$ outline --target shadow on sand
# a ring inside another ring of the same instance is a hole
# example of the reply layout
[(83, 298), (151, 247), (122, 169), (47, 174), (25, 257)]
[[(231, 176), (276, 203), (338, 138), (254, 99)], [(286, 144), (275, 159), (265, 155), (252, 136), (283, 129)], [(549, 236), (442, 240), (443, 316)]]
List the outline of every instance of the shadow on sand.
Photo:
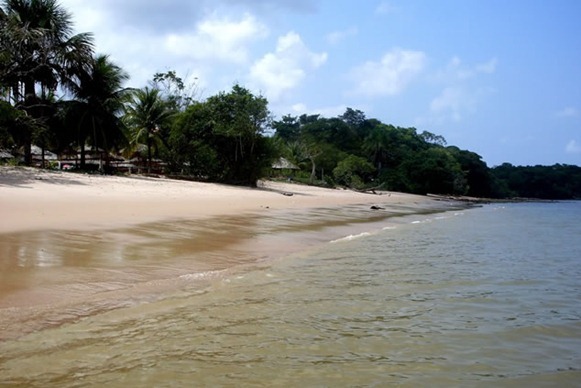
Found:
[(45, 170), (28, 167), (0, 167), (0, 187), (5, 186), (28, 188), (30, 184), (36, 181), (42, 181), (50, 184), (63, 185), (84, 185), (84, 183), (73, 178), (75, 173), (58, 171), (45, 171)]

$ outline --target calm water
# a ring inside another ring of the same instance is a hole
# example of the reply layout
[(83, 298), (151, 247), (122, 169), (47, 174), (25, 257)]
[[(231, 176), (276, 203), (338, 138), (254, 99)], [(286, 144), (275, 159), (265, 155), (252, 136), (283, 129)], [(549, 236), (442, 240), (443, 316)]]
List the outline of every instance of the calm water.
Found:
[[(209, 243), (189, 245), (177, 237), (168, 241), (167, 235), (190, 236), (194, 225), (166, 226), (162, 228), (111, 232), (105, 239), (131, 240), (113, 248), (86, 235), (51, 236), (69, 241), (82, 253), (92, 252), (92, 258), (82, 272), (78, 265), (67, 267), (57, 248), (45, 252), (39, 265), (37, 248), (34, 277), (47, 277), (45, 291), (54, 296), (83, 294), (84, 313), (75, 303), (52, 314), (31, 306), (30, 320), (56, 320), (54, 326), (0, 342), (0, 384), (30, 386), (322, 386), (581, 386), (581, 203), (577, 202), (492, 205), (474, 209), (392, 218), (367, 218), (365, 223), (355, 223), (343, 214), (324, 213), (314, 223), (313, 216), (299, 215), (284, 222), (266, 218), (239, 221), (222, 219), (224, 248), (218, 249)], [(106, 270), (111, 279), (98, 283), (80, 280), (71, 293), (71, 281), (64, 278)], [(204, 268), (206, 272), (181, 273), (186, 259), (196, 261), (196, 268)], [(150, 290), (127, 290), (127, 279), (139, 280)], [(86, 303), (99, 287), (112, 295)], [(33, 282), (31, 274), (23, 270), (20, 281)], [(5, 294), (5, 300), (25, 298), (14, 292)], [(4, 308), (0, 313), (17, 315), (23, 312)], [(68, 275), (47, 275), (53, 267)], [(167, 258), (155, 266), (155, 256)], [(114, 304), (100, 309), (105, 299)], [(28, 256), (12, 254), (16, 259)]]

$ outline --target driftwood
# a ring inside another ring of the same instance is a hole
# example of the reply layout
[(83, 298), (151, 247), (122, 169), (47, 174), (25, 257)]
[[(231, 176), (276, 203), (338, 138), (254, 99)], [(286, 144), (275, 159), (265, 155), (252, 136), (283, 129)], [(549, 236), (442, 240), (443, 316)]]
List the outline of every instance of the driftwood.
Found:
[(352, 190), (362, 193), (369, 194), (378, 195), (382, 195), (382, 193), (377, 193), (376, 190), (379, 190), (383, 188), (384, 184), (382, 184), (380, 185), (375, 187), (363, 189), (355, 189), (353, 188)]
[(518, 197), (512, 198), (503, 198), (499, 199), (493, 198), (467, 197), (469, 196), (444, 195), (432, 194), (428, 193), (427, 196), (433, 199), (439, 201), (449, 201), (464, 202), (474, 204), (506, 203), (538, 202), (547, 203), (558, 202), (554, 200), (546, 200), (534, 198), (522, 198)]

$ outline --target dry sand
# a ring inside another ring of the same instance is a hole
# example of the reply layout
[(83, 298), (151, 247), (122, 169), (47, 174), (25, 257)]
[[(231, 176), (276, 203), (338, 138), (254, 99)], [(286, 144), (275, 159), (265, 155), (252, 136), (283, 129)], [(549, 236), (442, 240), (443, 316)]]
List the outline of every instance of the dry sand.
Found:
[(27, 168), (0, 167), (0, 233), (23, 231), (59, 229), (73, 229), (80, 230), (121, 227), (148, 222), (226, 215), (239, 215), (253, 212), (302, 208), (333, 207), (358, 204), (380, 205), (424, 203), (434, 201), (426, 197), (397, 193), (369, 194), (337, 189), (326, 189), (295, 184), (264, 181), (255, 189), (215, 184), (136, 176), (125, 177), (93, 175), (65, 172), (56, 172)]

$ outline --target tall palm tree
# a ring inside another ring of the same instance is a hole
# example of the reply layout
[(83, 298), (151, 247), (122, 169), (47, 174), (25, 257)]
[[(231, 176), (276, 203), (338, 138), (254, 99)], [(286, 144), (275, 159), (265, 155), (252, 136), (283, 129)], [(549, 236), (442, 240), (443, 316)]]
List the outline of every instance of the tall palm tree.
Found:
[(125, 140), (121, 115), (124, 100), (129, 90), (122, 87), (125, 81), (129, 78), (128, 74), (115, 64), (111, 62), (107, 55), (97, 55), (92, 62), (88, 70), (79, 72), (76, 82), (70, 83), (70, 88), (76, 100), (68, 102), (67, 117), (68, 121), (73, 123), (77, 137), (77, 142), (81, 150), (81, 168), (85, 168), (85, 145), (89, 140), (94, 149), (101, 148), (108, 152), (111, 148), (118, 148)]
[(151, 173), (152, 155), (153, 148), (158, 149), (160, 144), (164, 144), (165, 140), (163, 133), (171, 117), (174, 113), (170, 108), (167, 102), (163, 98), (159, 90), (155, 88), (146, 87), (134, 91), (129, 101), (125, 108), (125, 120), (129, 130), (131, 143), (135, 146), (145, 143), (147, 147), (148, 159), (148, 173)]
[[(73, 34), (71, 15), (54, 0), (4, 0), (0, 18), (0, 84), (9, 90), (8, 98), (17, 108), (25, 111), (29, 115), (37, 118), (47, 115), (47, 99), (61, 86), (68, 88), (81, 69), (86, 68), (91, 63), (93, 51), (92, 35), (88, 33)], [(28, 163), (30, 160), (31, 135), (24, 136), (25, 156)]]

